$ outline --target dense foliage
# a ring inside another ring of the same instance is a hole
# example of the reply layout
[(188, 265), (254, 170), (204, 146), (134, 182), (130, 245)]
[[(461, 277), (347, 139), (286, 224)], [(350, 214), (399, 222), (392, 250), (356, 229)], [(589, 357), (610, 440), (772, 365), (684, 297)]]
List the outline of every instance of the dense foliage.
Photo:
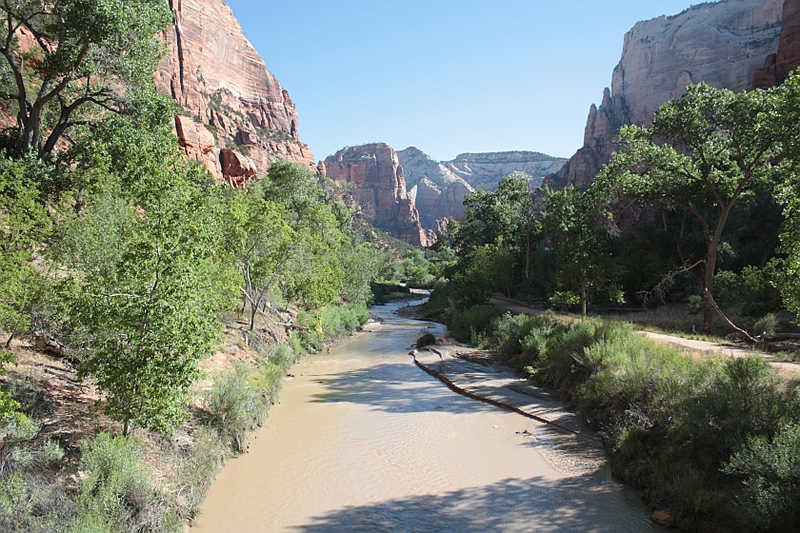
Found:
[[(494, 293), (578, 310), (585, 316), (591, 304), (611, 306), (654, 306), (670, 301), (690, 302), (690, 311), (702, 310), (702, 331), (711, 332), (713, 317), (719, 315), (727, 331), (733, 330), (753, 341), (764, 332), (752, 327), (757, 320), (786, 308), (798, 316), (797, 197), (796, 168), (800, 157), (798, 123), (798, 76), (792, 76), (784, 85), (768, 90), (736, 93), (703, 85), (690, 86), (681, 97), (660, 107), (650, 127), (626, 126), (619, 131), (619, 149), (587, 192), (569, 186), (560, 190), (543, 189), (531, 195), (522, 179), (507, 177), (496, 191), (478, 191), (465, 199), (466, 215), (462, 222), (453, 222), (435, 247), (453, 254), (443, 272), (455, 286), (451, 301), (460, 309), (487, 302)], [(740, 327), (722, 307), (735, 311), (735, 320), (752, 316)]]

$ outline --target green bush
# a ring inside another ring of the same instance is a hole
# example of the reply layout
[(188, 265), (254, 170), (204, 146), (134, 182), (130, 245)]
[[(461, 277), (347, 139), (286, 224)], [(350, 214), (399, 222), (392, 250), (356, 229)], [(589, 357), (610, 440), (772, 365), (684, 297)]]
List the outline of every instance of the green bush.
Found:
[(85, 475), (81, 483), (79, 495), (76, 502), (78, 511), (70, 530), (74, 533), (133, 531), (180, 531), (182, 526), (180, 520), (169, 508), (162, 495), (156, 491), (151, 475), (142, 462), (144, 445), (132, 437), (112, 436), (107, 433), (101, 433), (91, 443), (82, 445), (81, 469)]
[(173, 492), (173, 504), (180, 517), (185, 520), (194, 518), (199, 510), (203, 500), (215, 477), (217, 472), (222, 466), (230, 454), (230, 448), (220, 441), (218, 434), (213, 429), (206, 427), (201, 427), (194, 433), (192, 447), (187, 450), (177, 450), (178, 455), (172, 478), (172, 483), (175, 488)]
[(745, 495), (742, 502), (747, 508), (751, 523), (747, 525), (754, 529), (765, 529), (785, 531), (796, 528), (800, 517), (800, 441), (800, 424), (792, 423), (781, 428), (772, 439), (763, 435), (749, 438), (741, 450), (732, 455), (724, 469), (726, 473), (740, 478), (745, 488)]
[(753, 334), (758, 336), (763, 335), (772, 335), (775, 333), (776, 319), (775, 314), (769, 313), (756, 321), (753, 327)]
[(490, 305), (477, 305), (463, 310), (450, 308), (445, 318), (450, 331), (450, 336), (461, 342), (469, 342), (473, 335), (473, 331), (479, 334), (485, 334), (489, 336), (493, 335), (493, 321), (502, 314), (502, 310)]
[(221, 372), (216, 374), (212, 388), (204, 394), (203, 401), (207, 423), (216, 430), (219, 434), (230, 446), (235, 453), (243, 453), (246, 448), (246, 438), (249, 431), (261, 424), (266, 417), (269, 403), (264, 393), (251, 383), (252, 376), (249, 366), (242, 363), (236, 365), (234, 372)]
[(66, 496), (60, 486), (48, 479), (43, 471), (63, 458), (64, 453), (58, 443), (49, 440), (40, 445), (19, 436), (29, 437), (38, 432), (38, 426), (34, 425), (35, 433), (27, 429), (21, 433), (5, 434), (5, 446), (0, 446), (0, 532), (47, 532), (65, 530), (75, 511), (75, 506)]
[(431, 333), (427, 333), (422, 336), (416, 341), (416, 347), (419, 349), (431, 345), (435, 344), (437, 338)]
[(771, 367), (761, 356), (725, 360), (721, 367), (697, 393), (687, 397), (687, 407), (684, 423), (697, 443), (715, 464), (719, 465), (750, 436), (774, 434), (785, 415), (797, 405), (796, 398), (786, 396)]
[(688, 310), (688, 314), (693, 315), (698, 315), (702, 312), (704, 307), (703, 297), (696, 295), (689, 296)]

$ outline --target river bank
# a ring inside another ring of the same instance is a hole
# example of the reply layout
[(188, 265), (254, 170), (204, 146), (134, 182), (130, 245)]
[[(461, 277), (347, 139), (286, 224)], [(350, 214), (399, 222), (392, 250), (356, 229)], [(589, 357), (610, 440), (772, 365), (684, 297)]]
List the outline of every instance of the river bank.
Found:
[[(781, 505), (779, 512), (772, 494), (784, 494), (788, 501), (800, 492), (793, 458), (787, 466), (778, 465), (772, 458), (786, 455), (797, 457), (792, 439), (800, 432), (800, 404), (794, 363), (770, 360), (768, 355), (716, 346), (705, 352), (692, 351), (699, 342), (680, 339), (649, 338), (627, 323), (595, 319), (573, 320), (539, 312), (506, 313), (490, 305), (461, 310), (442, 308), (440, 303), (432, 308), (443, 315), (462, 338), (470, 338), (491, 352), (496, 362), (512, 367), (532, 383), (558, 393), (601, 436), (608, 452), (611, 468), (616, 478), (642, 491), (646, 502), (658, 511), (653, 518), (687, 531), (782, 531), (795, 527), (797, 514), (791, 505)], [(441, 353), (427, 356), (431, 366), (444, 365), (469, 373), (463, 362), (453, 366)], [(475, 376), (455, 376), (471, 387)]]
[[(329, 340), (329, 348), (369, 320), (369, 312), (344, 307), (324, 311), (315, 318), (287, 308), (284, 312), (288, 326), (261, 323), (254, 329), (234, 315), (223, 318), (222, 338), (214, 356), (200, 362), (200, 374), (188, 392), (184, 423), (165, 436), (138, 428), (127, 438), (121, 436), (121, 425), (104, 415), (104, 399), (90, 380), (80, 380), (75, 365), (68, 356), (26, 338), (13, 339), (10, 348), (18, 362), (3, 379), (5, 385), (32, 422), (24, 427), (8, 427), (0, 436), (0, 468), (4, 475), (0, 490), (0, 529), (12, 532), (67, 531), (71, 533), (94, 531), (104, 522), (103, 531), (181, 531), (185, 522), (190, 524), (219, 469), (229, 458), (248, 451), (248, 432), (262, 424), (277, 396), (290, 366), (307, 352), (326, 348), (320, 341)], [(310, 327), (297, 322), (317, 320), (320, 327), (310, 334)]]
[(533, 419), (458, 395), (419, 369), (408, 354), (408, 347), (425, 331), (441, 338), (447, 331), (439, 324), (404, 319), (393, 314), (403, 302), (371, 308), (379, 321), (366, 326), (364, 333), (342, 346), (308, 356), (294, 366), (283, 387), (280, 403), (274, 406), (265, 424), (252, 435), (249, 453), (229, 461), (214, 483), (192, 531), (304, 531), (308, 532), (381, 531), (651, 531), (656, 530), (636, 496), (611, 479), (607, 469), (588, 464), (550, 461), (549, 453), (568, 458), (602, 451), (574, 438), (560, 447), (561, 433)]

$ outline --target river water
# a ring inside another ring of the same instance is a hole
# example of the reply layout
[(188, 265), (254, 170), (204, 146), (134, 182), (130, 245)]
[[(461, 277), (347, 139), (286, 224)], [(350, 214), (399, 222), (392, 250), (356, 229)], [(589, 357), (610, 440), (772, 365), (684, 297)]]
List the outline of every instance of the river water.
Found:
[[(636, 494), (610, 479), (602, 470), (579, 475), (560, 472), (539, 454), (550, 430), (523, 416), (458, 395), (416, 367), (408, 353), (413, 342), (426, 331), (443, 336), (443, 326), (400, 318), (394, 313), (401, 303), (393, 303), (371, 309), (383, 322), (339, 348), (306, 357), (295, 366), (264, 426), (251, 436), (249, 453), (229, 461), (212, 486), (191, 532), (426, 532), (559, 531), (593, 532), (652, 531), (656, 530)], [(533, 431), (540, 437), (535, 442), (527, 435)]]

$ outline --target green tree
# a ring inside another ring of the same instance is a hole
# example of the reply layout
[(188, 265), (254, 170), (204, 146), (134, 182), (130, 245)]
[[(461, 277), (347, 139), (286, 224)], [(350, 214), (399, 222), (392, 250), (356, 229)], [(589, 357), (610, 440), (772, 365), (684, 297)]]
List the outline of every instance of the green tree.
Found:
[(546, 189), (542, 216), (544, 230), (551, 240), (551, 245), (556, 252), (559, 262), (558, 283), (567, 292), (559, 291), (554, 298), (559, 303), (579, 303), (582, 317), (587, 314), (587, 306), (593, 295), (599, 291), (606, 290), (612, 298), (618, 300), (620, 296), (613, 283), (613, 275), (616, 270), (608, 252), (602, 229), (596, 222), (600, 214), (597, 200), (589, 194), (583, 194), (576, 187), (570, 186), (561, 190)]
[(786, 257), (774, 263), (782, 273), (778, 277), (778, 284), (785, 307), (800, 317), (800, 171), (800, 117), (800, 75), (794, 73), (779, 87), (773, 91), (776, 108), (771, 124), (775, 130), (775, 134), (781, 144), (782, 167), (787, 178), (779, 187), (779, 197), (784, 209), (785, 220), (780, 237), (781, 241), (780, 250)]
[(11, 105), (18, 123), (8, 131), (12, 145), (22, 153), (34, 152), (41, 158), (49, 157), (57, 143), (70, 128), (82, 124), (106, 111), (118, 113), (136, 113), (137, 108), (155, 98), (153, 73), (163, 50), (155, 35), (167, 27), (173, 15), (163, 0), (15, 0), (0, 3), (0, 54), (4, 58), (0, 70), (0, 97)]
[(282, 213), (285, 220), (294, 233), (286, 266), (283, 271), (282, 287), (285, 295), (306, 305), (317, 307), (333, 302), (344, 288), (345, 273), (340, 258), (340, 252), (346, 241), (342, 228), (349, 220), (349, 213), (333, 199), (327, 196), (309, 169), (282, 160), (272, 164), (264, 183), (264, 196), (267, 201), (274, 202)]
[(120, 119), (111, 122), (103, 132), (104, 143), (94, 145), (105, 152), (90, 159), (94, 176), (105, 175), (106, 181), (95, 193), (87, 194), (81, 214), (72, 214), (63, 224), (56, 256), (71, 274), (69, 290), (71, 331), (70, 344), (80, 358), (79, 375), (93, 377), (107, 398), (107, 411), (122, 422), (126, 434), (134, 424), (165, 433), (183, 418), (186, 390), (198, 374), (197, 361), (211, 354), (221, 331), (215, 314), (222, 304), (218, 260), (220, 211), (217, 190), (197, 164), (184, 162), (173, 136), (166, 130), (142, 130)]
[[(530, 274), (531, 251), (537, 239), (539, 228), (534, 218), (534, 210), (527, 179), (515, 176), (509, 176), (501, 180), (496, 191), (479, 190), (466, 196), (464, 202), (466, 213), (464, 222), (453, 221), (448, 226), (448, 235), (443, 237), (438, 249), (448, 246), (455, 250), (458, 259), (444, 271), (456, 284), (460, 302), (465, 305), (470, 302), (485, 302), (493, 292), (501, 291), (510, 296), (514, 294), (518, 281), (518, 275), (521, 271), (527, 280)], [(494, 269), (486, 272), (478, 272), (481, 268)]]
[(286, 222), (275, 204), (264, 199), (256, 188), (249, 195), (240, 190), (229, 190), (226, 213), (225, 242), (241, 275), (239, 287), (244, 299), (244, 308), (250, 307), (250, 330), (254, 330), (256, 313), (264, 311), (270, 291), (274, 289), (290, 258), (295, 237), (295, 232)]
[(730, 214), (743, 196), (748, 194), (757, 184), (769, 182), (774, 176), (773, 160), (776, 154), (774, 130), (770, 126), (775, 108), (774, 101), (769, 92), (760, 90), (737, 93), (700, 84), (690, 86), (682, 97), (662, 105), (654, 118), (652, 127), (624, 126), (618, 134), (622, 149), (613, 154), (610, 162), (598, 176), (593, 188), (597, 195), (608, 194), (611, 198), (652, 202), (667, 208), (683, 211), (696, 220), (700, 226), (705, 246), (701, 256), (682, 256), (682, 270), (693, 273), (701, 288), (704, 302), (703, 332), (710, 332), (713, 311), (718, 309), (714, 301), (714, 276), (720, 251), (725, 246), (724, 233)]
[(35, 250), (48, 235), (50, 228), (50, 219), (40, 197), (40, 192), (37, 185), (52, 169), (39, 161), (29, 158), (21, 162), (2, 157), (0, 161), (0, 330), (10, 333), (5, 343), (7, 349), (15, 332), (28, 331), (31, 325), (31, 307), (40, 279), (33, 262)]

